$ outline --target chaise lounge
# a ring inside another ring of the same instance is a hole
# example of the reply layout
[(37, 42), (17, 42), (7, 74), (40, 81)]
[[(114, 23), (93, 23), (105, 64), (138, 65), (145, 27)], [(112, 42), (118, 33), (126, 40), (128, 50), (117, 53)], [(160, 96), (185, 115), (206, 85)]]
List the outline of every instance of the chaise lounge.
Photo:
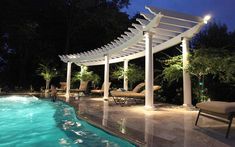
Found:
[(70, 89), (70, 92), (73, 92), (78, 93), (82, 95), (85, 95), (86, 91), (87, 93), (88, 82), (90, 81), (82, 81), (80, 84), (79, 89)]
[[(102, 95), (104, 92), (104, 84), (103, 82), (101, 89), (97, 89), (91, 90), (91, 93), (94, 94), (100, 94), (102, 97)], [(109, 82), (108, 86), (108, 90), (111, 84), (111, 82)]]
[(57, 88), (57, 91), (60, 92), (65, 92), (66, 90), (67, 85), (66, 82), (60, 82), (60, 88)]
[[(112, 96), (114, 101), (116, 104), (120, 104), (122, 106), (130, 99), (134, 99), (136, 103), (138, 101), (136, 100), (144, 99), (145, 97), (145, 90), (142, 90), (144, 91), (137, 93), (139, 92), (127, 91), (111, 91), (111, 96)], [(157, 85), (155, 86), (153, 86), (153, 91), (156, 91), (160, 89), (161, 87)]]
[(213, 101), (209, 102), (205, 102), (199, 103), (195, 106), (199, 108), (199, 110), (197, 118), (195, 123), (196, 127), (198, 122), (199, 116), (203, 116), (219, 121), (223, 122), (228, 124), (227, 132), (225, 137), (228, 138), (232, 122), (235, 115), (235, 102), (228, 102), (216, 101)]

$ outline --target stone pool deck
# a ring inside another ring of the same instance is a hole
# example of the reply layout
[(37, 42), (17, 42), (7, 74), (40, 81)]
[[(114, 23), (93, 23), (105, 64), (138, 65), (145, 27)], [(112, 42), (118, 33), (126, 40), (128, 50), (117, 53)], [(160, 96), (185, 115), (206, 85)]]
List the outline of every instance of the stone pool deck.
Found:
[(226, 124), (219, 122), (203, 117), (201, 117), (198, 123), (199, 127), (194, 126), (194, 125), (198, 110), (196, 109), (187, 109), (180, 106), (171, 105), (167, 104), (163, 104), (157, 103), (155, 111), (148, 111), (143, 108), (143, 105), (136, 105), (126, 106), (122, 107), (114, 103), (111, 98), (107, 101), (103, 101), (103, 98), (98, 98), (84, 97), (77, 100), (72, 99), (69, 103), (78, 109), (77, 113), (80, 117), (89, 121), (94, 124), (114, 133), (133, 141), (137, 142), (140, 146), (153, 147), (175, 147), (183, 146), (188, 147), (205, 147), (209, 146), (218, 147), (235, 146), (235, 123), (232, 124), (232, 126), (229, 139), (225, 139), (225, 133), (227, 128)]

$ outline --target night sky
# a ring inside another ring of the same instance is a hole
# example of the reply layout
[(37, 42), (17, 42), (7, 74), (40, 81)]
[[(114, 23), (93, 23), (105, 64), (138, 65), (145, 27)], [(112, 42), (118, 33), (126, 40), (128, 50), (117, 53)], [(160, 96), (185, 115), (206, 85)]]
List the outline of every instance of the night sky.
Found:
[(189, 14), (203, 17), (207, 14), (211, 14), (213, 21), (224, 23), (228, 26), (229, 31), (234, 31), (235, 29), (235, 0), (130, 0), (131, 5), (127, 8), (126, 8), (122, 10), (126, 12), (131, 16), (132, 16), (139, 12), (146, 12), (145, 8), (143, 7), (148, 6), (152, 6), (170, 10), (172, 10)]

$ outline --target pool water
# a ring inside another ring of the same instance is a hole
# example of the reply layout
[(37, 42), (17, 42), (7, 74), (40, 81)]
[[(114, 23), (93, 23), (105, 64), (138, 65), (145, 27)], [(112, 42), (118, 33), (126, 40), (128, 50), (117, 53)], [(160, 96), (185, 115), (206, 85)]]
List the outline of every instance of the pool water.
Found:
[(0, 97), (0, 147), (6, 146), (10, 146), (24, 147), (31, 146), (35, 147), (48, 146), (54, 147), (59, 146), (68, 147), (72, 146), (93, 147), (130, 147), (135, 145), (128, 142), (117, 137), (111, 135), (95, 127), (76, 117), (74, 109), (70, 106), (60, 101), (55, 102), (55, 103), (48, 100), (42, 100), (35, 97), (27, 96), (9, 96), (5, 97)]

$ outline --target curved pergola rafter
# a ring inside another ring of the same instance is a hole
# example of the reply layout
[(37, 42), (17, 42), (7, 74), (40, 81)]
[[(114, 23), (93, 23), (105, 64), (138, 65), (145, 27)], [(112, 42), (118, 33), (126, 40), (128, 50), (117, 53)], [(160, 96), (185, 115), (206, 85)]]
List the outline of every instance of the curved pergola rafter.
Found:
[[(141, 13), (144, 19), (135, 19), (139, 24), (134, 23), (126, 32), (116, 39), (108, 44), (105, 45), (100, 48), (95, 49), (87, 52), (79, 53), (76, 56), (72, 55), (68, 55), (60, 56), (61, 60), (65, 62), (73, 62), (77, 64), (81, 63), (88, 66), (96, 65), (100, 65), (104, 64), (104, 58), (103, 58), (105, 54), (109, 54), (111, 59), (109, 63), (123, 62), (122, 58), (127, 58), (131, 60), (139, 57), (144, 56), (144, 53), (141, 54), (142, 50), (137, 50), (137, 52), (132, 52), (133, 48), (145, 48), (145, 40), (143, 36), (144, 32), (149, 31), (154, 32), (153, 41), (153, 54), (160, 50), (154, 48), (161, 48), (162, 43), (170, 44), (172, 45), (166, 48), (173, 46), (171, 40), (174, 40), (174, 45), (180, 43), (182, 37), (190, 38), (200, 30), (200, 27), (204, 25), (204, 21), (202, 18), (185, 14), (152, 7), (146, 7), (147, 10), (149, 10), (149, 13)], [(96, 63), (96, 61), (102, 59), (102, 61)], [(137, 54), (136, 58), (135, 56), (131, 53)], [(117, 58), (121, 58), (118, 61)]]
[[(178, 44), (182, 42), (184, 47), (186, 48), (184, 53), (187, 54), (188, 50), (188, 38), (192, 38), (195, 34), (199, 32), (202, 26), (208, 21), (208, 17), (203, 18), (172, 11), (170, 11), (153, 7), (145, 7), (150, 13), (139, 13), (144, 17), (136, 19), (137, 23), (133, 23), (131, 27), (127, 29), (124, 33), (111, 42), (99, 48), (81, 53), (65, 55), (61, 55), (59, 56), (62, 61), (68, 63), (74, 63), (78, 65), (85, 65), (89, 66), (100, 65), (105, 65), (105, 69), (108, 70), (107, 64), (122, 62), (127, 62), (131, 60), (145, 56), (146, 63), (146, 72), (150, 73), (150, 75), (145, 74), (147, 76), (153, 77), (152, 68), (152, 54), (163, 50)], [(152, 84), (151, 79), (146, 80), (146, 96), (151, 97), (148, 99), (152, 99), (151, 88)], [(153, 105), (147, 101), (146, 107), (150, 107)], [(107, 88), (105, 93), (104, 96), (107, 97)], [(108, 76), (108, 71), (105, 71), (105, 75)], [(105, 76), (106, 81), (104, 81), (108, 84), (107, 79)], [(129, 64), (125, 63), (126, 67)], [(69, 93), (69, 90), (66, 91)], [(124, 82), (125, 84), (128, 82)]]

